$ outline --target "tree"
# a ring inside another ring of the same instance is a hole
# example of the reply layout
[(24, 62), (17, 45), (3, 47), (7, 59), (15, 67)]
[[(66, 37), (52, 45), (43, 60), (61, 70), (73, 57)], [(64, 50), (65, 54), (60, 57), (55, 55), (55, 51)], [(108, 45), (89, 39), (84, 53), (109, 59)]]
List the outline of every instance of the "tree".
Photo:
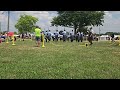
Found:
[(33, 30), (37, 21), (38, 21), (38, 18), (28, 15), (27, 15), (23, 14), (25, 15), (21, 15), (19, 20), (18, 21), (15, 26), (16, 30), (17, 28), (19, 33), (23, 33), (24, 31), (24, 33), (29, 32), (33, 32)]
[(17, 32), (14, 32), (14, 34), (17, 34)]
[(101, 24), (105, 21), (103, 20), (104, 18), (104, 12), (102, 11), (58, 11), (58, 16), (53, 18), (52, 23), (51, 21), (52, 26), (62, 26), (67, 27), (74, 28), (74, 32), (75, 34), (77, 30), (82, 31), (82, 29), (87, 29), (86, 26), (98, 26), (103, 25)]
[(109, 35), (113, 35), (111, 34), (120, 35), (120, 32), (107, 32), (104, 34)]

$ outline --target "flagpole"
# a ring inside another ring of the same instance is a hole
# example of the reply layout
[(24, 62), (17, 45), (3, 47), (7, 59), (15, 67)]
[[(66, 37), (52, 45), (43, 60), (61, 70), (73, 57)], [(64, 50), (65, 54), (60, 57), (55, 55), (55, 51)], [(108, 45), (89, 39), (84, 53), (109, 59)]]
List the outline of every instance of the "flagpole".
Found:
[(100, 24), (99, 26), (99, 41), (100, 39)]
[(1, 21), (0, 23), (0, 33), (1, 31)]
[(7, 30), (9, 33), (9, 21), (10, 15), (10, 11), (8, 11), (8, 21)]

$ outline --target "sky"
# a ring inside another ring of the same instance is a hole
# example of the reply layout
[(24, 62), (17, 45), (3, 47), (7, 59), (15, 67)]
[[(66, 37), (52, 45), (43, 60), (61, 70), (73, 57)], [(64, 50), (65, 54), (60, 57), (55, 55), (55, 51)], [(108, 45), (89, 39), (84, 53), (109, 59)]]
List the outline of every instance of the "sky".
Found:
[[(51, 22), (53, 17), (57, 16), (57, 12), (55, 11), (10, 11), (10, 20), (9, 31), (19, 31), (14, 27), (17, 22), (17, 21), (20, 17), (20, 15), (27, 14), (27, 15), (31, 15), (38, 18), (40, 20), (37, 22), (37, 26), (38, 24), (43, 30), (47, 30), (49, 29), (52, 31), (50, 32), (55, 32), (55, 31), (57, 28), (60, 32), (60, 30), (64, 30), (64, 28), (65, 28), (66, 31), (70, 31), (74, 29), (73, 28), (62, 27), (51, 27), (51, 23), (49, 22)], [(93, 27), (93, 30), (96, 34), (97, 32), (98, 34), (100, 29), (100, 33), (112, 32), (120, 32), (120, 11), (105, 11), (104, 21), (103, 26), (97, 27)], [(1, 29), (3, 31), (7, 31), (7, 22), (8, 18), (7, 15), (7, 11), (0, 11), (0, 15)]]

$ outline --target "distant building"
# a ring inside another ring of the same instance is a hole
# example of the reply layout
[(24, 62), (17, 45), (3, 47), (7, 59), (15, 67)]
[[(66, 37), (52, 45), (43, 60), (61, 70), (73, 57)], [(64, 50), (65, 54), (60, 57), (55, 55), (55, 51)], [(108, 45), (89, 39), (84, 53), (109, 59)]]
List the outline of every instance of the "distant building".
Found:
[[(110, 40), (111, 38), (111, 36), (107, 35), (102, 35), (101, 37), (100, 35), (100, 40)], [(114, 35), (114, 37), (115, 39), (120, 37), (120, 35)]]
[(100, 40), (101, 40), (105, 41), (103, 40), (109, 40), (110, 36), (108, 35), (102, 35), (101, 37), (100, 35)]

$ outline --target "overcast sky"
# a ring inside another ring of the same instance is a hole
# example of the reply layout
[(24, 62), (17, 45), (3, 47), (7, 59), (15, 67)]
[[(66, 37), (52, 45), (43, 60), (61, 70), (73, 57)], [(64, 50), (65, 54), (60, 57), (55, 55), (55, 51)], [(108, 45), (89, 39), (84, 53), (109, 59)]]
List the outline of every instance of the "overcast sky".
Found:
[[(38, 25), (44, 30), (48, 30), (48, 28), (52, 31), (54, 32), (57, 28), (57, 27), (50, 27), (51, 25), (51, 23), (50, 23), (53, 17), (56, 16), (57, 16), (57, 12), (55, 11), (10, 11), (10, 31), (16, 31), (18, 30), (14, 27), (17, 22), (17, 19), (18, 21), (20, 15), (23, 14), (31, 15), (38, 18), (40, 20), (37, 22), (37, 26)], [(120, 11), (105, 11), (105, 14), (103, 26), (100, 26), (100, 31), (101, 29), (100, 33), (111, 32), (120, 32)], [(7, 11), (0, 11), (0, 17), (1, 27), (2, 31), (6, 31), (7, 29)], [(94, 27), (93, 29), (95, 33), (99, 33), (99, 27)], [(64, 28), (64, 27), (58, 27), (58, 28), (59, 32), (60, 30), (64, 30)], [(71, 32), (72, 28), (67, 28), (65, 27), (65, 28), (68, 32), (69, 29)]]

